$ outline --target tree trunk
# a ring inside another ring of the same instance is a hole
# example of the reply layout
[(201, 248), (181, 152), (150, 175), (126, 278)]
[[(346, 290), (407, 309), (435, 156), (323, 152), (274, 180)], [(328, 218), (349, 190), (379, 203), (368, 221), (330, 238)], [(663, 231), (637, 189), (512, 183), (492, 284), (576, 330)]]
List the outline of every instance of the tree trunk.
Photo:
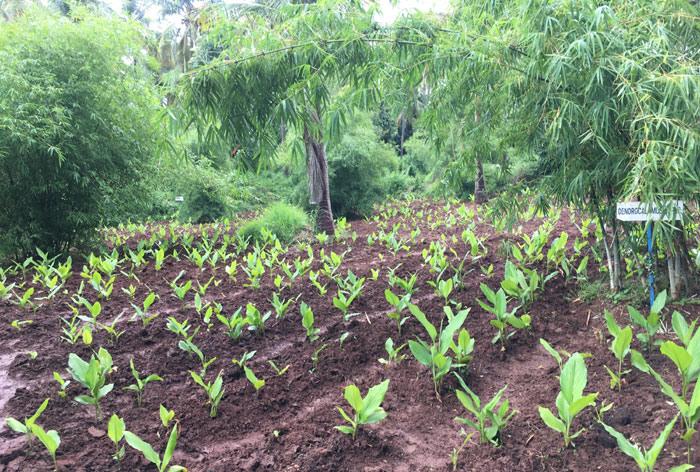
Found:
[(401, 126), (400, 145), (399, 156), (403, 156), (404, 154), (405, 129), (406, 127), (406, 117), (404, 113), (402, 116), (401, 122)]
[(330, 199), (327, 161), (324, 142), (321, 130), (321, 120), (318, 112), (314, 111), (309, 111), (309, 120), (314, 126), (313, 131), (305, 124), (303, 137), (305, 144), (307, 169), (308, 173), (310, 196), (310, 203), (318, 205), (318, 212), (316, 222), (319, 230), (329, 235), (334, 235), (334, 225)]
[(474, 191), (474, 199), (475, 203), (484, 203), (487, 201), (487, 197), (485, 187), (485, 180), (484, 176), (483, 165), (481, 159), (477, 159), (476, 166), (475, 186)]

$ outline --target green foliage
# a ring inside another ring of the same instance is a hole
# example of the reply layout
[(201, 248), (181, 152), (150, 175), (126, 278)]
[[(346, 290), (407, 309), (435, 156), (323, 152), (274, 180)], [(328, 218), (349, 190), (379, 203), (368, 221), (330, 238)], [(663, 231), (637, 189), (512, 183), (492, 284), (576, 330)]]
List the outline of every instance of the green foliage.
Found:
[(574, 353), (565, 364), (560, 374), (560, 384), (561, 390), (557, 396), (556, 402), (559, 418), (555, 417), (553, 413), (546, 407), (538, 406), (540, 415), (547, 426), (563, 435), (566, 447), (568, 447), (571, 441), (583, 432), (583, 428), (575, 433), (571, 434), (571, 425), (574, 419), (584, 408), (593, 404), (598, 394), (582, 395), (587, 383), (587, 369), (583, 357), (578, 353)]
[(290, 242), (304, 227), (308, 225), (308, 217), (299, 207), (279, 202), (271, 205), (264, 211), (263, 215), (259, 218), (247, 221), (240, 229), (238, 233), (240, 237), (254, 241), (263, 241), (265, 238), (263, 233), (263, 229), (276, 236), (281, 242)]
[(99, 400), (108, 393), (112, 391), (114, 384), (106, 384), (106, 376), (111, 370), (113, 364), (111, 356), (105, 349), (100, 348), (97, 358), (93, 355), (91, 355), (89, 362), (84, 361), (74, 353), (70, 353), (68, 363), (69, 367), (68, 371), (75, 380), (85, 386), (89, 391), (89, 395), (81, 395), (75, 398), (78, 403), (94, 405), (96, 412), (96, 418), (98, 422), (102, 423), (102, 414), (99, 405)]
[(651, 449), (647, 450), (638, 445), (632, 443), (628, 440), (619, 432), (604, 423), (603, 426), (607, 432), (615, 438), (621, 451), (630, 457), (635, 460), (641, 472), (652, 472), (657, 459), (665, 444), (678, 418), (677, 414), (667, 426), (666, 426), (661, 434), (654, 443)]
[(48, 405), (49, 399), (47, 398), (30, 418), (25, 418), (23, 423), (11, 417), (5, 419), (8, 426), (15, 431), (26, 435), (30, 451), (32, 447), (32, 427), (38, 418)]
[(162, 381), (163, 379), (159, 376), (155, 374), (149, 374), (146, 378), (142, 380), (139, 376), (139, 372), (134, 368), (133, 357), (130, 361), (130, 365), (132, 373), (135, 379), (136, 383), (123, 388), (124, 389), (132, 390), (136, 392), (137, 396), (137, 406), (140, 407), (142, 402), (142, 396), (143, 390), (148, 383), (152, 381)]
[(127, 212), (139, 209), (149, 197), (144, 178), (150, 171), (158, 133), (153, 120), (158, 103), (154, 88), (145, 71), (140, 26), (136, 23), (94, 15), (78, 9), (72, 18), (59, 17), (34, 9), (15, 21), (3, 24), (0, 34), (0, 164), (0, 227), (5, 228), (0, 235), (0, 253), (32, 252), (37, 246), (54, 253), (96, 237), (95, 228), (104, 223), (117, 220)]
[(162, 459), (158, 453), (153, 448), (150, 444), (144, 441), (135, 434), (129, 431), (124, 431), (123, 435), (127, 443), (133, 448), (141, 452), (148, 461), (156, 465), (158, 472), (186, 472), (187, 468), (180, 466), (168, 466), (172, 458), (177, 442), (179, 429), (177, 423), (171, 431), (169, 437)]
[(606, 365), (605, 367), (611, 377), (611, 389), (618, 385), (618, 390), (621, 390), (622, 382), (622, 375), (631, 372), (628, 370), (622, 372), (622, 364), (625, 357), (629, 352), (632, 339), (632, 331), (630, 326), (627, 326), (623, 329), (617, 324), (611, 314), (605, 309), (606, 324), (610, 333), (614, 338), (612, 345), (610, 349), (618, 360), (618, 368), (617, 373), (613, 373)]
[[(505, 400), (499, 404), (501, 397), (507, 388), (507, 384), (495, 394), (493, 398), (482, 406), (481, 401), (477, 395), (471, 391), (459, 375), (455, 373), (464, 391), (456, 390), (457, 397), (466, 409), (475, 416), (477, 423), (471, 421), (460, 417), (454, 419), (477, 430), (480, 435), (480, 443), (485, 444), (487, 440), (495, 445), (503, 445), (502, 429), (508, 421), (518, 410), (513, 410), (508, 415), (509, 405), (509, 400)], [(487, 418), (491, 423), (491, 426), (486, 427), (486, 422)]]
[(354, 441), (359, 426), (361, 425), (377, 423), (385, 419), (387, 415), (383, 408), (380, 406), (384, 399), (390, 380), (386, 379), (381, 383), (370, 388), (366, 397), (362, 398), (360, 391), (355, 385), (350, 385), (345, 388), (344, 395), (346, 400), (356, 412), (353, 419), (344, 411), (342, 407), (336, 407), (345, 420), (349, 422), (351, 426), (335, 426), (336, 429), (346, 434), (351, 434)]

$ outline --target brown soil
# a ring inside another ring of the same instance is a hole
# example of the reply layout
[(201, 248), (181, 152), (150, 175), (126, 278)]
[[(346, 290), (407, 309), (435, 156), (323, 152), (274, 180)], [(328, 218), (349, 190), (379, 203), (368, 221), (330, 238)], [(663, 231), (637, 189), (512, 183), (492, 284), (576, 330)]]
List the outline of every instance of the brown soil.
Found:
[[(307, 278), (295, 282), (294, 292), (283, 290), (284, 299), (301, 294), (300, 300), (283, 320), (269, 319), (264, 336), (249, 331), (233, 342), (215, 318), (209, 328), (200, 321), (193, 307), (183, 311), (167, 282), (184, 269), (187, 277), (205, 283), (213, 275), (222, 282), (208, 291), (205, 299), (221, 303), (228, 314), (250, 302), (264, 313), (275, 289), (268, 269), (259, 292), (242, 286), (247, 282), (240, 259), (237, 282), (230, 281), (221, 264), (215, 274), (209, 266), (203, 272), (182, 256), (180, 263), (170, 258), (158, 273), (151, 262), (138, 276), (137, 304), (143, 300), (150, 289), (161, 295), (150, 311), (160, 315), (143, 330), (141, 322), (126, 323), (134, 310), (121, 288), (136, 283), (119, 274), (112, 297), (104, 303), (100, 321), (109, 322), (124, 310), (119, 326), (127, 332), (113, 345), (104, 329), (96, 333), (92, 348), (106, 347), (118, 368), (110, 377), (115, 389), (100, 401), (106, 420), (114, 413), (123, 417), (127, 428), (163, 452), (168, 434), (158, 418), (159, 403), (175, 411), (181, 430), (172, 464), (184, 465), (191, 471), (405, 471), (452, 470), (449, 454), (461, 444), (459, 416), (469, 416), (453, 392), (457, 379), (448, 378), (438, 402), (429, 372), (405, 349), (406, 359), (386, 369), (376, 359), (386, 356), (383, 345), (388, 336), (401, 343), (426, 333), (414, 318), (407, 320), (400, 340), (384, 296), (388, 269), (401, 264), (396, 274), (404, 277), (418, 271), (418, 291), (412, 299), (434, 322), (439, 323), (444, 303), (426, 282), (434, 277), (423, 264), (421, 251), (443, 234), (461, 257), (467, 251), (460, 239), (462, 224), (428, 229), (428, 214), (445, 215), (444, 205), (417, 201), (405, 220), (400, 214), (388, 219), (388, 231), (394, 223), (406, 222), (400, 233), (407, 237), (414, 226), (410, 219), (422, 208), (421, 235), (409, 253), (401, 249), (395, 257), (379, 242), (368, 248), (366, 236), (379, 230), (376, 221), (351, 223), (358, 239), (345, 238), (323, 249), (347, 253), (341, 267), (367, 279), (361, 297), (350, 309), (361, 314), (346, 322), (331, 302), (336, 286), (328, 284), (329, 293), (322, 299)], [(465, 324), (476, 344), (467, 384), (483, 401), (508, 384), (505, 396), (518, 412), (504, 429), (504, 446), (480, 445), (475, 435), (459, 456), (459, 471), (632, 471), (637, 467), (596, 424), (594, 410), (588, 407), (574, 422), (574, 428), (587, 430), (566, 450), (561, 435), (547, 428), (538, 415), (538, 404), (555, 410), (554, 401), (559, 390), (557, 365), (538, 343), (541, 337), (560, 350), (589, 353), (587, 393), (600, 392), (599, 398), (615, 404), (608, 423), (648, 448), (675, 413), (653, 378), (632, 368), (621, 393), (611, 390), (604, 365), (617, 365), (608, 347), (603, 309), (611, 310), (620, 323), (629, 324), (626, 307), (610, 305), (604, 296), (588, 305), (576, 297), (576, 286), (556, 276), (531, 307), (532, 330), (515, 334), (506, 353), (490, 342), (495, 333), (488, 314), (474, 300), (481, 297), (481, 281), (496, 289), (506, 264), (499, 251), (503, 237), (485, 222), (478, 222), (475, 233), (486, 238), (488, 256), (468, 265), (466, 285), (452, 297), (472, 309)], [(76, 404), (72, 398), (87, 392), (74, 380), (67, 389), (67, 398), (58, 397), (53, 371), (65, 378), (69, 352), (87, 358), (92, 350), (79, 342), (72, 346), (60, 340), (61, 318), (72, 316), (68, 303), (80, 284), (80, 264), (75, 263), (64, 293), (39, 308), (33, 322), (19, 332), (9, 323), (32, 316), (7, 301), (0, 303), (0, 417), (30, 417), (46, 397), (52, 398), (37, 423), (59, 432), (58, 465), (62, 471), (116, 471), (113, 446), (105, 433), (106, 423), (96, 424), (93, 407)], [(176, 336), (165, 327), (169, 316), (203, 326), (194, 341), (207, 358), (218, 358), (208, 369), (209, 381), (222, 369), (226, 391), (215, 419), (210, 419), (204, 391), (193, 382), (188, 370), (199, 371), (199, 361), (178, 349)], [(332, 427), (344, 423), (335, 406), (347, 408), (342, 389), (352, 383), (365, 392), (386, 378), (392, 379), (383, 405), (389, 417), (383, 422), (361, 428), (355, 441)], [(26, 439), (3, 424), (0, 428), (0, 472), (51, 470), (50, 456), (38, 443), (33, 454), (25, 455)], [(680, 438), (681, 426), (677, 424), (656, 466), (659, 471), (684, 463), (685, 444)], [(133, 382), (128, 362), (132, 358), (142, 377), (155, 372), (165, 380), (148, 384), (139, 409), (133, 392), (122, 389)], [(297, 309), (301, 300), (312, 306), (322, 339), (310, 344)], [(266, 384), (257, 395), (239, 367), (230, 362), (253, 350), (258, 351), (247, 364)], [(157, 470), (129, 446), (121, 466), (122, 471)], [(648, 361), (667, 379), (679, 379), (674, 366), (657, 351)], [(571, 241), (578, 232), (565, 209), (549, 242), (562, 231), (569, 232)], [(700, 313), (697, 304), (675, 308), (694, 318)], [(307, 254), (293, 246), (284, 256), (290, 262)], [(270, 359), (280, 366), (291, 365), (286, 373), (278, 377), (269, 363)], [(487, 279), (479, 267), (494, 264), (495, 276)], [(541, 221), (526, 221), (522, 229), (530, 235)], [(316, 244), (314, 270), (320, 269), (320, 245)], [(370, 269), (380, 269), (379, 279), (372, 282)], [(314, 367), (313, 353), (326, 343)], [(89, 286), (84, 292), (93, 300), (97, 297)], [(341, 348), (339, 338), (344, 332), (350, 333)], [(35, 298), (44, 294), (37, 285)], [(38, 352), (34, 360), (25, 351)], [(453, 206), (449, 213), (460, 219)], [(635, 338), (633, 348), (642, 349)], [(193, 291), (186, 300), (192, 305)]]

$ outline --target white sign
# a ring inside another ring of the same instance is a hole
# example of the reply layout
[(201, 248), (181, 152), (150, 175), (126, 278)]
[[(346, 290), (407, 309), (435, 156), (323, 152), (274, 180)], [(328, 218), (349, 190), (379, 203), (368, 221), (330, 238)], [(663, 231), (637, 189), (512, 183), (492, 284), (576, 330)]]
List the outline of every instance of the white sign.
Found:
[(684, 206), (684, 202), (679, 200), (674, 200), (665, 203), (662, 207), (654, 206), (640, 202), (617, 202), (617, 219), (624, 221), (649, 221), (647, 220), (657, 221), (662, 219), (662, 210), (666, 210), (663, 220), (667, 221), (672, 219), (677, 220), (681, 220)]
[(176, 196), (175, 199), (176, 202), (183, 202), (184, 200), (185, 199), (181, 196)]

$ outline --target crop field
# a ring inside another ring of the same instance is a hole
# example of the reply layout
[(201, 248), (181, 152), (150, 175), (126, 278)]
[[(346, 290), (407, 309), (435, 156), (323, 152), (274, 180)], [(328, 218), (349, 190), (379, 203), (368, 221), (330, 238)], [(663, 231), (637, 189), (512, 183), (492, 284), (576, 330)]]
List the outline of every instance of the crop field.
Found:
[[(632, 471), (637, 467), (598, 420), (628, 440), (630, 455), (638, 447), (640, 466), (665, 470), (685, 464), (689, 447), (697, 447), (697, 438), (685, 432), (697, 422), (693, 372), (697, 363), (695, 324), (699, 305), (670, 306), (660, 294), (654, 307), (615, 305), (598, 290), (581, 290), (600, 271), (601, 248), (595, 245), (597, 225), (566, 208), (538, 216), (532, 206), (510, 232), (496, 214), (482, 213), (472, 204), (414, 200), (382, 204), (371, 219), (338, 223), (336, 238), (308, 234), (287, 247), (269, 233), (262, 243), (250, 244), (236, 237), (235, 224), (126, 226), (102, 231), (107, 250), (84, 259), (28, 259), (0, 272), (0, 415), (9, 419), (0, 426), (0, 471), (60, 470), (69, 471), (165, 470), (216, 471), (253, 470), (404, 471), (453, 470)], [(693, 397), (688, 406), (680, 397), (682, 391)], [(698, 454), (691, 451), (691, 463), (699, 465)]]

